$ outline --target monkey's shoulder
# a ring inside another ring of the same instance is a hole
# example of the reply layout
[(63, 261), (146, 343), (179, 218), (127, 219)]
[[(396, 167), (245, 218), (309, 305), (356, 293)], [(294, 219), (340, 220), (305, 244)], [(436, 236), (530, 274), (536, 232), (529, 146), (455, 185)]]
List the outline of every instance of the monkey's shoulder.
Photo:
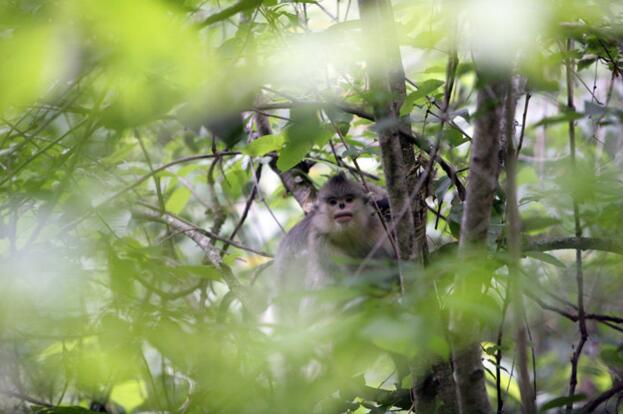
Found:
[(286, 233), (279, 243), (277, 257), (283, 257), (284, 252), (288, 256), (295, 255), (299, 255), (307, 250), (308, 240), (308, 235), (311, 229), (311, 215), (307, 215)]

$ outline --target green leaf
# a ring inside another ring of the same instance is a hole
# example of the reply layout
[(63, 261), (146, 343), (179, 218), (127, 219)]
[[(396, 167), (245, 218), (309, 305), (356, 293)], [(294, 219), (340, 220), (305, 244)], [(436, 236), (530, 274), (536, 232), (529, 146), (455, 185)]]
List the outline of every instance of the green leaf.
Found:
[(400, 116), (405, 116), (409, 114), (418, 100), (422, 99), (432, 92), (439, 88), (440, 86), (444, 84), (444, 81), (439, 80), (435, 79), (430, 79), (420, 83), (418, 86), (418, 90), (409, 94), (406, 98), (401, 107), (400, 112)]
[(441, 65), (436, 65), (438, 66), (432, 66), (427, 68), (422, 72), (425, 73), (445, 73), (447, 68), (446, 67)]
[(565, 264), (558, 259), (552, 255), (545, 253), (541, 252), (529, 251), (530, 252), (525, 252), (525, 255), (532, 258), (551, 264), (558, 267), (565, 268), (566, 266)]
[(579, 60), (577, 63), (577, 71), (579, 72), (585, 69), (594, 64), (597, 59), (595, 58), (597, 57), (591, 57), (593, 58), (588, 58)]
[(112, 389), (110, 394), (110, 398), (125, 408), (128, 412), (132, 412), (137, 407), (141, 405), (146, 400), (145, 395), (147, 395), (147, 388), (144, 381), (136, 380), (132, 379), (115, 385)]
[(179, 169), (176, 174), (178, 176), (185, 177), (187, 176), (194, 171), (200, 168), (201, 168), (201, 166), (196, 164), (189, 164), (191, 165), (186, 165)]
[(336, 106), (330, 105), (324, 108), (324, 111), (333, 124), (337, 127), (341, 134), (345, 136), (348, 132), (350, 128), (350, 124), (354, 116), (341, 110)]
[(433, 185), (434, 189), (434, 194), (438, 199), (442, 199), (452, 183), (451, 179), (449, 177), (445, 176), (435, 181)]
[(586, 396), (583, 394), (578, 394), (571, 397), (566, 396), (564, 397), (558, 397), (550, 400), (542, 405), (539, 411), (544, 412), (551, 409), (564, 406), (571, 402), (576, 402), (581, 401), (586, 399)]
[(623, 353), (617, 347), (609, 345), (604, 345), (600, 353), (600, 357), (604, 362), (604, 363), (610, 367), (619, 369), (623, 368)]
[(369, 321), (367, 325), (363, 330), (363, 334), (372, 342), (381, 349), (410, 357), (415, 355), (416, 349), (413, 345), (417, 340), (415, 333), (421, 322), (416, 317), (409, 315), (404, 315), (403, 320), (399, 320), (386, 317), (379, 317)]
[(183, 210), (187, 203), (189, 199), (191, 194), (190, 190), (186, 187), (180, 186), (173, 192), (165, 204), (165, 208), (167, 212), (174, 214), (178, 214)]
[(291, 110), (291, 117), (292, 123), (286, 130), (286, 135), (284, 145), (280, 152), (277, 162), (277, 166), (281, 171), (285, 171), (293, 167), (304, 158), (311, 149), (315, 143), (321, 141), (324, 133), (317, 115), (317, 111), (315, 107), (311, 106), (301, 106)]
[(462, 144), (468, 140), (461, 132), (454, 128), (449, 128), (444, 130), (443, 135), (444, 140), (452, 147), (455, 147)]
[(419, 33), (416, 37), (412, 40), (411, 45), (418, 48), (430, 49), (437, 45), (443, 38), (447, 36), (447, 30), (432, 30)]
[(262, 0), (243, 0), (235, 4), (218, 12), (213, 14), (201, 23), (201, 26), (207, 26), (226, 19), (236, 14), (244, 11), (250, 9), (258, 7), (262, 4)]
[(34, 407), (34, 414), (93, 414), (94, 412), (88, 409), (82, 407), (76, 406), (70, 406), (66, 407)]
[(215, 268), (211, 266), (203, 265), (185, 265), (181, 266), (177, 266), (173, 268), (173, 272), (177, 275), (183, 277), (194, 277), (204, 279), (217, 281), (222, 279), (220, 271)]
[(553, 225), (560, 224), (561, 220), (557, 218), (552, 217), (536, 216), (526, 217), (521, 219), (521, 225), (522, 231), (526, 232), (544, 229)]
[(241, 150), (245, 154), (252, 156), (259, 156), (264, 155), (270, 152), (279, 150), (284, 144), (284, 139), (283, 135), (267, 135), (259, 138), (255, 140)]
[(532, 125), (532, 127), (547, 126), (555, 124), (578, 120), (584, 117), (584, 113), (572, 112), (568, 112), (562, 114), (544, 118)]

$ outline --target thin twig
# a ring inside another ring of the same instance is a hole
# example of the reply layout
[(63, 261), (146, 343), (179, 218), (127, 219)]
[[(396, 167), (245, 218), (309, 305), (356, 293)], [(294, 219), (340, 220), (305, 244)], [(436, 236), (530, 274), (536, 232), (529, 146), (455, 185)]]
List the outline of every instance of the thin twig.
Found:
[[(578, 322), (580, 333), (580, 338), (571, 357), (571, 373), (569, 383), (569, 401), (566, 406), (567, 412), (570, 413), (573, 408), (573, 399), (577, 384), (578, 366), (583, 348), (588, 338), (585, 316), (584, 303), (583, 269), (582, 266), (582, 249), (576, 249), (576, 276), (577, 292)], [(575, 112), (574, 99), (573, 68), (574, 64), (570, 54), (566, 62), (567, 102), (567, 106), (570, 112)], [(575, 130), (574, 120), (569, 120), (568, 125), (571, 167), (573, 173), (576, 173), (576, 153)], [(575, 236), (579, 239), (582, 235), (582, 229), (580, 224), (579, 207), (577, 200), (573, 196), (573, 204), (575, 231)], [(571, 52), (573, 44), (573, 40), (567, 39), (567, 54)]]
[[(343, 102), (319, 102), (301, 101), (290, 99), (292, 102), (286, 102), (256, 105), (252, 110), (256, 111), (260, 110), (288, 109), (300, 106), (316, 106), (320, 108), (328, 107), (332, 106), (344, 112), (355, 115), (361, 118), (374, 122), (375, 116), (362, 109)], [(437, 155), (437, 162), (442, 169), (451, 180), (457, 190), (458, 195), (461, 200), (465, 200), (465, 188), (457, 174), (457, 169), (441, 156)], [(430, 156), (434, 149), (425, 138), (416, 133), (415, 134), (398, 126), (398, 131), (399, 135), (407, 139)]]
[(504, 299), (501, 318), (499, 326), (496, 344), (497, 348), (495, 358), (496, 356), (496, 383), (497, 405), (497, 414), (503, 414), (504, 399), (502, 395), (501, 376), (502, 349), (503, 329), (510, 299), (509, 291), (508, 290), (508, 285), (504, 297)]
[[(574, 322), (578, 322), (578, 318), (577, 314), (573, 314), (555, 306), (547, 304), (535, 295), (528, 292), (524, 292), (528, 298), (532, 299), (535, 302), (543, 309), (554, 312)], [(622, 333), (623, 329), (614, 323), (623, 323), (622, 318), (619, 318), (608, 315), (594, 314), (585, 314), (585, 320), (594, 320)]]
[[(263, 164), (259, 164), (254, 173), (254, 182), (252, 190), (247, 198), (243, 212), (238, 222), (229, 237), (229, 240), (233, 240), (236, 235), (246, 220), (251, 206), (257, 194), (258, 190), (258, 182), (261, 175), (262, 168)], [(223, 252), (226, 252), (229, 247), (232, 243), (228, 240), (222, 248)]]
[(594, 250), (601, 251), (623, 255), (623, 245), (620, 243), (615, 241), (604, 239), (584, 237), (563, 237), (559, 238), (538, 240), (530, 240), (525, 243), (523, 250), (526, 251), (546, 251), (571, 249), (588, 250)]
[(29, 403), (34, 404), (45, 407), (53, 408), (54, 406), (49, 403), (29, 396), (24, 394), (13, 391), (8, 390), (0, 389), (0, 394), (6, 395), (10, 397), (16, 398)]
[(61, 232), (65, 232), (69, 229), (75, 226), (90, 216), (94, 211), (124, 194), (134, 189), (146, 181), (154, 175), (171, 167), (176, 165), (204, 159), (210, 159), (222, 156), (233, 156), (240, 155), (240, 152), (226, 151), (215, 154), (204, 154), (180, 158), (154, 169), (147, 174), (143, 176), (133, 183), (101, 201), (95, 206), (91, 208), (81, 216), (75, 220), (65, 225), (61, 228)]
[[(152, 175), (152, 176), (156, 192), (159, 207), (162, 214), (164, 214), (166, 210), (165, 207), (165, 203), (162, 191), (160, 178), (156, 174)], [(136, 127), (135, 132), (136, 138), (143, 153), (150, 171), (153, 173), (153, 164), (150, 156), (145, 146), (139, 131)], [(167, 247), (168, 246), (171, 257), (176, 258), (175, 246), (173, 242), (172, 238), (168, 238), (171, 233), (171, 227), (166, 223), (166, 230), (165, 237), (167, 237)]]
[(522, 122), (519, 139), (516, 154), (518, 158), (522, 148), (524, 138), (526, 123), (528, 108), (529, 101), (532, 95), (528, 92), (527, 92), (525, 96), (524, 108), (523, 111), (522, 118)]

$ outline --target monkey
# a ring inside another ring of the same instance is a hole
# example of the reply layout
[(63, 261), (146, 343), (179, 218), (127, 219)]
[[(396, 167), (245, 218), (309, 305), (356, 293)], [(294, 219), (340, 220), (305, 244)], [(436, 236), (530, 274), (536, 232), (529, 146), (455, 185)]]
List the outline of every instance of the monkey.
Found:
[(275, 323), (271, 331), (278, 338), (286, 338), (272, 357), (272, 366), (275, 377), (282, 379), (285, 385), (284, 400), (287, 405), (292, 392), (306, 384), (321, 372), (331, 369), (330, 358), (334, 342), (328, 338), (315, 338), (311, 347), (304, 347), (304, 343), (292, 342), (292, 332), (295, 338), (318, 320), (320, 326), (340, 308), (347, 311), (354, 309), (349, 302), (341, 303), (322, 302), (314, 293), (333, 284), (353, 282), (368, 284), (367, 276), (375, 277), (385, 271), (392, 277), (396, 275), (395, 268), (385, 266), (384, 260), (391, 261), (395, 258), (394, 250), (381, 217), (385, 218), (388, 211), (387, 195), (383, 189), (370, 185), (366, 187), (346, 177), (345, 173), (339, 173), (328, 180), (319, 190), (310, 212), (283, 237), (278, 247), (275, 259), (277, 285), (270, 295), (275, 295), (268, 318)]
[(381, 215), (387, 217), (386, 193), (375, 185), (368, 194), (363, 185), (349, 179), (342, 171), (328, 180), (320, 189), (311, 211), (285, 235), (279, 245), (275, 260), (281, 292), (302, 292), (319, 289), (337, 281), (341, 277), (351, 277), (358, 274), (370, 264), (378, 260), (395, 258), (394, 250), (388, 233), (377, 210), (379, 206), (384, 210)]

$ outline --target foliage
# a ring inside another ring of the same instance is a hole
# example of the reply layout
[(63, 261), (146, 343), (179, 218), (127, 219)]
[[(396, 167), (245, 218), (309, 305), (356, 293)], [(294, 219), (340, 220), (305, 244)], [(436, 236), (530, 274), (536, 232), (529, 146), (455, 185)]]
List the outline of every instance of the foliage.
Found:
[[(435, 162), (427, 191), (430, 262), (427, 267), (404, 263), (406, 293), (401, 295), (382, 272), (345, 279), (317, 291), (300, 293), (314, 298), (319, 308), (302, 320), (276, 321), (269, 305), (298, 298), (275, 297), (275, 273), (269, 262), (283, 231), (302, 217), (276, 174), (308, 162), (306, 177), (318, 186), (337, 170), (363, 171), (374, 184), (384, 186), (373, 104), (382, 98), (367, 89), (366, 53), (371, 45), (363, 43), (355, 2), (263, 0), (218, 1), (128, 1), (6, 0), (0, 7), (0, 115), (0, 411), (8, 412), (67, 413), (95, 412), (339, 412), (376, 413), (410, 409), (411, 363), (417, 360), (419, 369), (450, 354), (444, 323), (449, 313), (460, 310), (479, 322), (491, 399), (504, 398), (506, 412), (519, 412), (511, 326), (504, 322), (509, 277), (502, 173), (485, 252), (457, 259), (456, 250), (463, 208), (453, 179)], [(479, 74), (512, 69), (526, 84), (518, 104), (516, 138), (520, 146), (518, 177), (524, 253), (521, 262), (540, 408), (550, 413), (568, 404), (569, 360), (577, 333), (573, 206), (576, 201), (586, 245), (583, 265), (590, 340), (581, 359), (576, 408), (615, 385), (623, 372), (621, 296), (622, 175), (621, 6), (617, 1), (513, 2), (500, 7), (494, 0), (455, 2), (395, 0), (395, 33), (403, 54), (408, 90), (399, 114), (411, 120), (420, 150), (420, 171), (424, 171), (439, 137), (439, 157), (455, 168), (462, 183), (467, 180)], [(449, 79), (445, 62), (456, 47), (460, 62), (446, 120), (440, 106)], [(487, 289), (457, 294), (452, 290), (456, 273), (482, 282)], [(564, 67), (570, 61), (576, 62), (574, 108), (567, 107)], [(576, 166), (571, 165), (568, 139), (568, 123), (576, 124)], [(258, 113), (268, 123), (270, 136), (258, 126)], [(574, 40), (571, 52), (564, 47), (566, 39)], [(498, 378), (505, 393), (495, 394)]]

